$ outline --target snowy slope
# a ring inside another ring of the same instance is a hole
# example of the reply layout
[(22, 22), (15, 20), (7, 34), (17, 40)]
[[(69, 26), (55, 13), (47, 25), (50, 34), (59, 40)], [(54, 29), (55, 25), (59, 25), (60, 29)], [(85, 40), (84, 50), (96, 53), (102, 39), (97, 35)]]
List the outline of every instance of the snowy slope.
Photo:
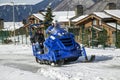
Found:
[(88, 55), (89, 56), (93, 54), (97, 55), (96, 56), (96, 60), (94, 62), (90, 63), (81, 63), (81, 60), (83, 60), (83, 57), (79, 58), (80, 59), (75, 62), (74, 62), (64, 65), (60, 67), (52, 67), (48, 65), (41, 65), (35, 62), (35, 58), (32, 55), (31, 45), (0, 45), (0, 80), (37, 80), (120, 80), (120, 75), (119, 77), (120, 69), (120, 49), (116, 49), (112, 48), (110, 49), (108, 48), (104, 50), (105, 49), (94, 49), (86, 48)]

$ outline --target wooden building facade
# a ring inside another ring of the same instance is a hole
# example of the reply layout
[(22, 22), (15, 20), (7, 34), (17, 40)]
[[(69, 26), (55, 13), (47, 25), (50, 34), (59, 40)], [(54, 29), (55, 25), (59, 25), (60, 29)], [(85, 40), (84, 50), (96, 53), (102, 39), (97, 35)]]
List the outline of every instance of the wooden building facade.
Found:
[(87, 44), (89, 47), (93, 42), (95, 45), (99, 45), (99, 40), (98, 42), (99, 37), (99, 33), (103, 31), (104, 30), (106, 30), (107, 34), (107, 39), (105, 43), (105, 45), (109, 46), (114, 45), (115, 45), (116, 41), (117, 41), (116, 36), (116, 31), (120, 31), (119, 27), (118, 29), (119, 25), (119, 21), (120, 22), (118, 18), (117, 18), (112, 15), (110, 15), (104, 12), (95, 12), (91, 14), (86, 17), (83, 18), (79, 20), (75, 23), (76, 25), (76, 26), (80, 27), (80, 31), (79, 35), (80, 33), (79, 37), (80, 35), (80, 40), (77, 40), (84, 44)]

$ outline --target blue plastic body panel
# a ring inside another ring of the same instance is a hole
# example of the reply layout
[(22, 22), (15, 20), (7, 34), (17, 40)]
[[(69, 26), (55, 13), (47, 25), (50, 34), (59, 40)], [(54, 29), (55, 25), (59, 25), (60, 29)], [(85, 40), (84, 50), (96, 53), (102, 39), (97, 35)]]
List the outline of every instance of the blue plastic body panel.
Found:
[[(46, 60), (50, 61), (55, 62), (62, 59), (75, 58), (79, 58), (81, 56), (86, 56), (86, 51), (84, 54), (81, 49), (82, 48), (84, 47), (80, 47), (80, 45), (75, 41), (74, 36), (73, 34), (68, 32), (61, 28), (61, 29), (58, 30), (56, 34), (52, 34), (45, 40), (44, 45), (47, 49), (47, 53), (45, 50), (44, 52), (46, 53), (42, 54), (39, 54), (40, 50), (37, 49), (37, 46), (40, 44), (32, 44), (33, 55), (39, 59), (42, 60)], [(85, 49), (84, 50), (85, 52)]]

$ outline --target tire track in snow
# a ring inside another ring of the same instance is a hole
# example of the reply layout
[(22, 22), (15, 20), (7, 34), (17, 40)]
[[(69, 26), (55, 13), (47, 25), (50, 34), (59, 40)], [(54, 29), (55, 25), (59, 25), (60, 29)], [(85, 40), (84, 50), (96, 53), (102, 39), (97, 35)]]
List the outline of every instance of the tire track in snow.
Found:
[(36, 73), (38, 70), (39, 69), (41, 68), (36, 66), (26, 64), (16, 63), (6, 63), (3, 65), (10, 67), (22, 70), (27, 71), (34, 73)]
[(0, 60), (0, 64), (6, 66), (18, 69), (31, 72), (36, 73), (39, 68), (40, 70), (40, 67), (35, 61), (34, 57), (30, 55), (26, 55), (14, 54), (15, 55), (11, 54), (12, 55), (8, 54), (10, 55), (4, 54), (6, 55), (1, 54), (0, 57), (1, 55)]

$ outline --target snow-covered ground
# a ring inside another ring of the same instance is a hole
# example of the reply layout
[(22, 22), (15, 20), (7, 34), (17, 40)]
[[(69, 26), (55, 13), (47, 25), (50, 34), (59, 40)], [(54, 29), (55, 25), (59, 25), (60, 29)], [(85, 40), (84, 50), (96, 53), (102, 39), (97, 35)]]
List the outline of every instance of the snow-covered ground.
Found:
[(88, 56), (95, 54), (96, 56), (96, 58), (94, 62), (88, 63), (82, 63), (81, 60), (83, 60), (83, 57), (80, 58), (76, 61), (69, 64), (66, 64), (60, 67), (52, 67), (48, 65), (41, 65), (35, 62), (35, 59), (33, 55), (32, 54), (31, 46), (29, 45), (16, 45), (10, 44), (12, 45), (0, 45), (0, 80), (120, 80), (120, 75), (119, 77), (120, 69), (120, 49), (112, 49), (114, 48), (108, 49), (92, 49), (86, 48), (86, 52), (88, 53)]

